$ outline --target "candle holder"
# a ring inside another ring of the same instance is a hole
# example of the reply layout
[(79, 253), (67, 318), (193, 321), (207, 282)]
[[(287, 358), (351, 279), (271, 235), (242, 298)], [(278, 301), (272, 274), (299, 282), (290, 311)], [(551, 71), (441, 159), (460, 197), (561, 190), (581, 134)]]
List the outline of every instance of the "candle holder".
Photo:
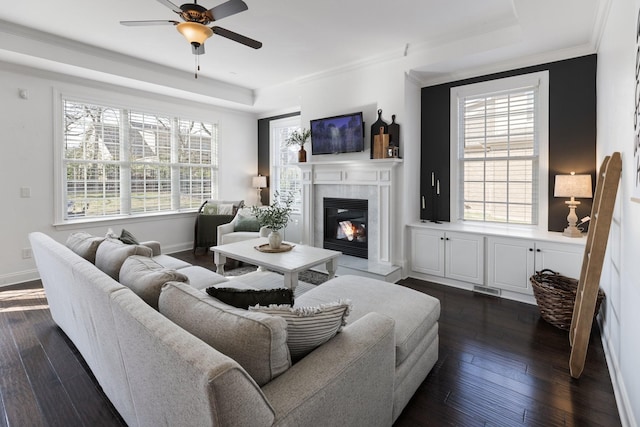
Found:
[(438, 224), (442, 223), (438, 220), (439, 214), (439, 206), (440, 188), (439, 179), (435, 179), (435, 175), (432, 171), (432, 191), (431, 214), (431, 218), (430, 222)]

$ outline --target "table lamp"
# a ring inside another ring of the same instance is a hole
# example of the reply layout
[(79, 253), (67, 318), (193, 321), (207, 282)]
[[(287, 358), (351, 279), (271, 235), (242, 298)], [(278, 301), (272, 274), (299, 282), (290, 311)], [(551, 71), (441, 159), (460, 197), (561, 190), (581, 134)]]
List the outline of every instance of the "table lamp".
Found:
[(263, 176), (259, 175), (252, 178), (252, 185), (257, 191), (257, 204), (258, 206), (262, 205), (261, 197), (261, 193), (262, 189), (267, 187), (267, 181), (266, 176)]
[(567, 217), (568, 225), (563, 232), (563, 236), (574, 237), (582, 237), (582, 233), (576, 226), (578, 218), (575, 211), (580, 202), (575, 200), (575, 197), (582, 198), (592, 198), (592, 186), (591, 175), (576, 175), (574, 171), (569, 175), (556, 175), (555, 180), (554, 197), (570, 197), (570, 200), (565, 202), (569, 207), (569, 213)]

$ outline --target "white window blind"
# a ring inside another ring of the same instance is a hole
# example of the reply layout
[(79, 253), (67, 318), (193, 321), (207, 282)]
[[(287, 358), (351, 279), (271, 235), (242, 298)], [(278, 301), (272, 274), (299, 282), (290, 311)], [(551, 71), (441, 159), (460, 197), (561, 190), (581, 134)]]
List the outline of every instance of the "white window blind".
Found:
[(300, 117), (296, 116), (290, 118), (275, 120), (271, 123), (271, 148), (272, 156), (271, 179), (272, 189), (282, 195), (289, 194), (293, 194), (294, 198), (292, 205), (293, 212), (300, 213), (302, 206), (302, 190), (301, 183), (302, 181), (301, 170), (296, 166), (298, 157), (298, 146), (287, 146), (286, 141), (294, 131), (300, 129)]
[(463, 220), (518, 224), (528, 224), (533, 225), (538, 224), (539, 180), (538, 86), (531, 86), (512, 90), (461, 97), (458, 102), (458, 195), (458, 209)]
[(64, 122), (62, 163), (65, 176), (61, 193), (63, 219), (96, 218), (123, 215), (140, 215), (196, 208), (206, 199), (217, 196), (217, 125), (132, 110), (63, 99)]

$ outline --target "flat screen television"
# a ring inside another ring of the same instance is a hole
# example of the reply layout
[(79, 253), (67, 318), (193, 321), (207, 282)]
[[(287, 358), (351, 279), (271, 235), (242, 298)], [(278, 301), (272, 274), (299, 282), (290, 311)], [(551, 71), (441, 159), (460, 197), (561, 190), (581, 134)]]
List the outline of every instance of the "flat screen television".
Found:
[(362, 112), (348, 114), (313, 120), (310, 121), (311, 133), (312, 155), (357, 152), (364, 151), (364, 125)]

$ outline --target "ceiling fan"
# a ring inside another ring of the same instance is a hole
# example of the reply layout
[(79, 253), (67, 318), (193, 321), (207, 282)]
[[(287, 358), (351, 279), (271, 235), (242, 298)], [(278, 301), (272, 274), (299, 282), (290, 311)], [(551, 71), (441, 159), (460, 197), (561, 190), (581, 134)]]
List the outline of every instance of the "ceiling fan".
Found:
[(208, 10), (197, 4), (197, 0), (192, 3), (186, 3), (178, 6), (168, 0), (156, 0), (161, 4), (165, 5), (182, 18), (183, 22), (171, 20), (119, 21), (124, 26), (174, 25), (192, 46), (193, 55), (200, 55), (205, 53), (204, 42), (214, 34), (216, 34), (255, 49), (261, 48), (263, 43), (218, 26), (207, 26), (211, 23), (249, 9), (244, 0), (229, 0)]

